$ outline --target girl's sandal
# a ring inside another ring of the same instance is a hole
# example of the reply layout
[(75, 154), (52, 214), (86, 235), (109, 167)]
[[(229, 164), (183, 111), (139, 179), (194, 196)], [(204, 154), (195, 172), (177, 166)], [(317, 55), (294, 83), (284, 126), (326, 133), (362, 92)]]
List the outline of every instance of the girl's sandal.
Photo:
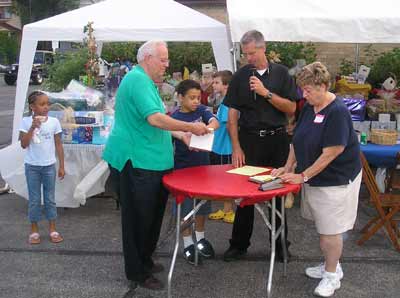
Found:
[(50, 241), (53, 243), (58, 243), (63, 241), (63, 239), (59, 233), (55, 231), (54, 231), (50, 233)]
[(29, 244), (33, 245), (36, 244), (40, 244), (41, 240), (40, 239), (40, 234), (36, 232), (29, 234), (29, 240), (28, 238)]

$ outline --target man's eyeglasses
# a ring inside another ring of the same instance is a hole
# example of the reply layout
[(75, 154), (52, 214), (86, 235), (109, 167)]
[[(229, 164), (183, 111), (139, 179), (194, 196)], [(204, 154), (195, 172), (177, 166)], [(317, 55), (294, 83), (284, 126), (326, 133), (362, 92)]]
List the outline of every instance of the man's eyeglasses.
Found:
[(169, 59), (161, 58), (157, 56), (152, 56), (152, 57), (156, 58), (163, 64), (169, 64), (170, 62), (170, 60)]
[(160, 59), (159, 57), (160, 62), (164, 64), (169, 64), (170, 62), (170, 60), (168, 59)]

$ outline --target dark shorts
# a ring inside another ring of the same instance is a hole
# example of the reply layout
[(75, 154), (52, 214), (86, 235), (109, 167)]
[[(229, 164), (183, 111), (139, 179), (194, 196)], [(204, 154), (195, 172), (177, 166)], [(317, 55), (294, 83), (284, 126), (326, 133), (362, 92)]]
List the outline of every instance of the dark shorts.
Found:
[[(193, 208), (193, 199), (192, 199), (188, 197), (181, 203), (181, 217), (183, 217), (187, 215)], [(198, 211), (196, 214), (197, 215), (202, 215), (206, 216), (211, 213), (211, 201), (207, 201)], [(176, 211), (177, 207), (176, 202), (174, 202), (174, 214), (176, 214)], [(197, 204), (201, 201), (199, 200), (200, 199), (196, 200), (196, 204)]]

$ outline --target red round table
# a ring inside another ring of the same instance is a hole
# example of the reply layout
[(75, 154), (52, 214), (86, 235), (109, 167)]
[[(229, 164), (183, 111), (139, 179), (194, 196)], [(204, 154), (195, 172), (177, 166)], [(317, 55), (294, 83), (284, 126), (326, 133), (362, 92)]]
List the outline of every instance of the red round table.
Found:
[[(282, 244), (285, 248), (284, 233), (285, 229), (284, 225), (285, 221), (284, 202), (285, 196), (289, 193), (296, 193), (300, 190), (301, 186), (297, 184), (283, 184), (282, 188), (264, 191), (259, 190), (259, 184), (248, 181), (248, 176), (229, 173), (226, 172), (234, 167), (231, 165), (211, 165), (209, 166), (201, 166), (175, 170), (163, 177), (163, 182), (165, 186), (175, 198), (177, 205), (176, 238), (174, 252), (168, 277), (168, 297), (172, 297), (171, 292), (171, 282), (177, 254), (179, 246), (180, 230), (182, 225), (180, 215), (180, 205), (186, 197), (197, 198), (202, 200), (199, 204), (195, 205), (193, 210), (184, 218), (184, 223), (194, 216), (205, 200), (214, 200), (241, 199), (239, 206), (254, 205), (262, 217), (268, 229), (271, 229), (271, 252), (269, 272), (267, 286), (267, 296), (271, 297), (272, 279), (275, 256), (275, 241), (281, 234)], [(271, 217), (269, 221), (262, 208), (258, 203), (268, 202), (271, 209)], [(276, 196), (282, 197), (282, 205), (281, 212), (277, 211), (275, 199)], [(281, 225), (277, 230), (275, 225), (276, 215), (281, 218)], [(286, 272), (287, 257), (285, 252), (284, 271), (285, 276)], [(271, 171), (267, 167), (266, 172)]]

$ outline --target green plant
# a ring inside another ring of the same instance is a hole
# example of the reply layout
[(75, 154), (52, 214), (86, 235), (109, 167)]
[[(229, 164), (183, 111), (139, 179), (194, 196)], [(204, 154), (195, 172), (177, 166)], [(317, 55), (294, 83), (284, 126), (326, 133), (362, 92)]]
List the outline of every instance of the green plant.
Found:
[(114, 61), (118, 58), (123, 59), (125, 58), (130, 60), (131, 61), (136, 61), (136, 57), (137, 51), (140, 46), (143, 43), (135, 42), (114, 42), (112, 43), (108, 43), (104, 44), (102, 51), (102, 55), (101, 53), (102, 58), (109, 62), (113, 62)]
[(183, 68), (186, 66), (189, 70), (191, 72), (195, 70), (201, 73), (201, 65), (204, 63), (211, 63), (215, 66), (215, 61), (213, 51), (210, 43), (206, 42), (168, 42), (169, 54), (170, 60), (171, 60), (168, 72), (172, 73), (180, 71), (183, 72)]
[(379, 59), (379, 54), (377, 50), (373, 47), (373, 44), (367, 44), (363, 50), (362, 51), (364, 56), (361, 60), (360, 58), (360, 64), (363, 64), (367, 66), (371, 66), (375, 62), (378, 57)]
[(73, 79), (79, 80), (79, 76), (86, 74), (85, 69), (85, 65), (88, 60), (88, 53), (87, 48), (82, 48), (77, 51), (71, 52), (64, 54), (56, 54), (54, 58), (54, 62), (48, 69), (49, 78), (45, 80), (44, 89), (51, 91), (56, 92), (60, 91), (67, 86), (69, 82)]
[(392, 74), (393, 74), (398, 78), (400, 78), (400, 48), (394, 48), (394, 49), (379, 56), (372, 65), (370, 73), (367, 79), (369, 83), (375, 87), (380, 87), (380, 84), (383, 83), (386, 78)]
[(315, 61), (316, 56), (315, 47), (312, 43), (304, 43), (282, 42), (267, 42), (266, 48), (266, 52), (269, 53), (272, 51), (279, 54), (280, 63), (290, 68), (296, 66), (296, 59), (305, 59), (307, 64)]
[[(215, 66), (215, 61), (211, 44), (206, 42), (169, 42), (168, 45), (170, 64), (168, 70), (167, 68), (168, 73), (171, 73), (179, 71), (183, 72), (183, 68), (186, 66), (191, 72), (195, 70), (199, 72), (201, 71), (201, 65), (204, 63), (213, 63)], [(134, 62), (136, 61), (136, 57), (137, 51), (142, 43), (134, 42), (115, 43), (110, 43), (104, 44), (102, 52), (102, 58), (109, 62), (115, 61), (118, 58), (122, 59), (127, 58)]]
[(14, 34), (10, 34), (7, 32), (0, 32), (0, 63), (7, 65), (8, 64), (15, 63), (16, 59), (17, 59), (18, 45), (18, 40), (16, 35)]
[(80, 0), (13, 0), (13, 9), (15, 13), (19, 16), (23, 25), (36, 21), (50, 17), (79, 7)]
[(355, 67), (354, 62), (351, 61), (345, 58), (343, 58), (340, 63), (339, 68), (340, 74), (343, 75), (348, 75), (352, 74), (355, 70)]

